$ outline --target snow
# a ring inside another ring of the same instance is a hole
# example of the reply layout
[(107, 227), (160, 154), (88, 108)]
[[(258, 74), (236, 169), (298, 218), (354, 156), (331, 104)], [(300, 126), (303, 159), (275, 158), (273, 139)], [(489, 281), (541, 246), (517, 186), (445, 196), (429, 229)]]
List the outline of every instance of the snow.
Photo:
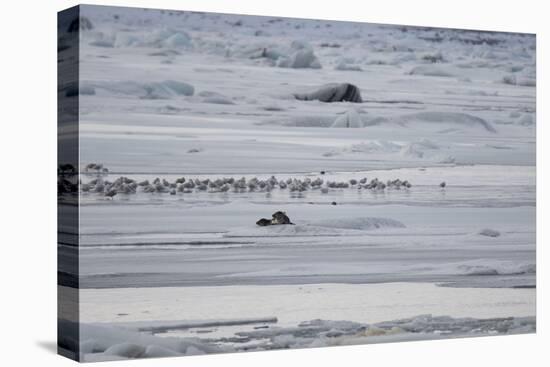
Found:
[(404, 228), (406, 227), (403, 223), (396, 220), (385, 218), (351, 218), (328, 220), (322, 220), (311, 223), (317, 226), (328, 228), (353, 229), (356, 230), (371, 230), (383, 228)]
[(411, 75), (418, 75), (438, 77), (452, 77), (456, 76), (452, 73), (439, 66), (431, 65), (422, 65), (420, 66), (415, 67), (408, 73)]
[(229, 231), (223, 236), (230, 238), (235, 237), (239, 238), (246, 237), (291, 237), (293, 238), (303, 236), (334, 236), (343, 235), (342, 231), (335, 229), (325, 228), (316, 226), (302, 225), (287, 225), (273, 226), (259, 227), (255, 226), (238, 228)]
[(490, 132), (496, 132), (495, 128), (488, 122), (476, 116), (464, 113), (452, 113), (430, 112), (421, 112), (400, 116), (396, 120), (400, 123), (407, 123), (405, 124), (423, 122), (443, 124), (451, 124), (461, 126), (466, 126), (481, 127)]
[(362, 235), (354, 231), (374, 230), (384, 228), (405, 228), (404, 224), (398, 221), (386, 218), (347, 218), (345, 219), (322, 220), (312, 222), (305, 224), (301, 224), (298, 222), (294, 225), (284, 225), (260, 227), (245, 227), (232, 230), (223, 235), (225, 237), (279, 237), (328, 236)]

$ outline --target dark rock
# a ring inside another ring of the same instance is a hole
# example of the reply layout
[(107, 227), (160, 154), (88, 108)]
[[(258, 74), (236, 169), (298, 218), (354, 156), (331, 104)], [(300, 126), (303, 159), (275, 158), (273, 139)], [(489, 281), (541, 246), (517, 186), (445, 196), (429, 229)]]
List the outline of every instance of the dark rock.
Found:
[(358, 103), (362, 103), (362, 98), (358, 87), (349, 83), (334, 83), (325, 85), (316, 90), (309, 93), (298, 93), (293, 95), (296, 99), (305, 101), (318, 100), (322, 102), (341, 102), (345, 101)]

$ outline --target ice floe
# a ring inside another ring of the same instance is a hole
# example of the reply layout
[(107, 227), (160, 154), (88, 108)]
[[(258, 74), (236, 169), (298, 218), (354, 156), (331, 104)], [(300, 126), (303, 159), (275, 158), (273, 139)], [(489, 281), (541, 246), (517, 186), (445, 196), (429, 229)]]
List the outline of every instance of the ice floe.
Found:
[[(520, 334), (534, 332), (536, 328), (536, 317), (513, 317), (478, 319), (474, 318), (457, 318), (427, 314), (406, 318), (369, 324), (360, 322), (316, 319), (302, 322), (295, 326), (273, 326), (247, 331), (238, 331), (232, 336), (222, 336), (198, 339), (200, 338), (152, 335), (115, 325), (81, 324), (81, 333), (87, 337), (81, 345), (81, 359), (88, 362), (117, 358), (124, 359), (163, 357), (257, 350), (305, 348), (341, 345), (363, 344), (396, 341), (504, 334)], [(62, 319), (60, 323), (71, 323)]]

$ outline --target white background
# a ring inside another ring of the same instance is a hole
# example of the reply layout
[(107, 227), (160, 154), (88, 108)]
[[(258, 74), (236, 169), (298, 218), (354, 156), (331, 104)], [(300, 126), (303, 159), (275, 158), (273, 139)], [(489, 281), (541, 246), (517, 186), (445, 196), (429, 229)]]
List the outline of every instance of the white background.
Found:
[[(56, 320), (56, 12), (79, 2), (55, 0), (35, 1), (2, 1), (0, 28), (1, 112), (0, 117), (0, 202), (1, 260), (0, 316), (0, 364), (4, 366), (20, 365), (63, 366), (75, 363), (55, 355)], [(236, 0), (110, 0), (85, 2), (92, 4), (137, 6), (158, 8), (373, 22), (537, 33), (537, 157), (537, 269), (538, 335), (488, 337), (446, 341), (414, 342), (364, 346), (191, 357), (104, 363), (105, 366), (277, 366), (281, 365), (294, 366), (398, 366), (546, 366), (550, 360), (548, 351), (550, 345), (548, 307), (548, 230), (548, 169), (549, 161), (548, 110), (544, 103), (549, 101), (550, 25), (544, 1), (518, 0), (447, 0), (382, 1)]]

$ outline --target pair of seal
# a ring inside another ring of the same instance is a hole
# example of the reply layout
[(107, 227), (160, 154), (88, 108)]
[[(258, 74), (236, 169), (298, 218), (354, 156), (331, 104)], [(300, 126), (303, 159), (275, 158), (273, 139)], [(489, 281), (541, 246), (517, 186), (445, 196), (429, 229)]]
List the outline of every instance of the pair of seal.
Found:
[(277, 211), (276, 213), (272, 214), (272, 219), (270, 220), (271, 219), (262, 218), (255, 223), (259, 226), (279, 225), (288, 224), (292, 225), (295, 224), (291, 222), (289, 217), (287, 216), (285, 212), (281, 211)]

